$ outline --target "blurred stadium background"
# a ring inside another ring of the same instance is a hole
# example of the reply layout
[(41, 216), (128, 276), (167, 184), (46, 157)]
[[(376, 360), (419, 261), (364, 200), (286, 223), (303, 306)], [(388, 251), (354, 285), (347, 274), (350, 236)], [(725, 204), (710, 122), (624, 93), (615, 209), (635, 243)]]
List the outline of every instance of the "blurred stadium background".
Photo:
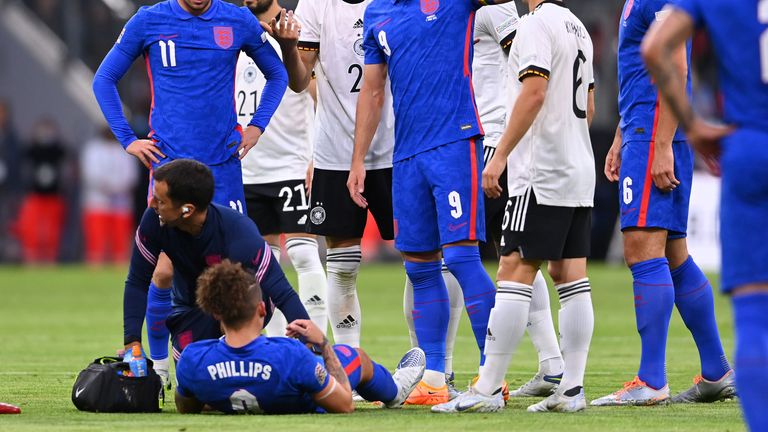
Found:
[[(0, 0), (0, 99), (0, 263), (123, 262), (128, 255), (133, 225), (146, 206), (147, 172), (138, 162), (125, 154), (107, 130), (91, 90), (92, 74), (117, 37), (125, 21), (141, 6), (157, 2), (149, 0)], [(608, 183), (602, 174), (603, 159), (610, 145), (617, 122), (616, 43), (618, 22), (623, 0), (579, 0), (568, 4), (588, 27), (594, 43), (597, 81), (597, 112), (592, 131), (598, 177), (593, 222), (593, 259), (621, 262), (621, 246), (616, 225), (618, 206), (616, 185)], [(700, 170), (696, 175), (690, 222), (690, 244), (698, 263), (716, 272), (719, 255), (717, 243), (717, 201), (719, 181)], [(715, 115), (719, 109), (711, 50), (704, 34), (694, 39), (694, 93), (697, 110), (707, 115)], [(137, 61), (119, 86), (129, 120), (140, 137), (146, 133), (150, 94), (144, 63)], [(389, 244), (381, 242), (373, 229), (363, 242), (366, 259), (399, 259)], [(296, 0), (280, 0), (287, 9), (295, 6)], [(527, 7), (517, 1), (521, 14)]]

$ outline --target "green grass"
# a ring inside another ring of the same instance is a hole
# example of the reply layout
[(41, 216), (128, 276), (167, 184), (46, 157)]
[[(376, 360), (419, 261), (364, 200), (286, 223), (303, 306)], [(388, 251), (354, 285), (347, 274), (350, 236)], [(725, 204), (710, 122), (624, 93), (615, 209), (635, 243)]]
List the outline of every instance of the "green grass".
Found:
[[(260, 416), (178, 415), (170, 398), (162, 414), (132, 415), (83, 413), (76, 410), (70, 400), (71, 387), (78, 371), (94, 358), (114, 352), (121, 345), (122, 289), (126, 269), (119, 268), (96, 270), (79, 267), (52, 268), (0, 268), (0, 401), (19, 404), (24, 412), (20, 416), (0, 416), (0, 431), (151, 430), (173, 431), (288, 430), (342, 430), (357, 431), (380, 430), (478, 430), (587, 431), (608, 430), (637, 431), (744, 431), (737, 403), (732, 401), (707, 405), (587, 409), (585, 413), (570, 415), (525, 413), (525, 407), (536, 400), (513, 400), (503, 413), (450, 416), (430, 414), (426, 408), (408, 408), (398, 411), (387, 411), (364, 405), (351, 415)], [(585, 383), (588, 398), (598, 397), (615, 390), (635, 374), (639, 356), (639, 340), (635, 329), (630, 276), (626, 268), (593, 266), (590, 271), (595, 309), (596, 325)], [(392, 369), (409, 345), (407, 332), (402, 315), (403, 272), (400, 266), (364, 265), (359, 278), (360, 295), (364, 313), (363, 346), (374, 359)], [(671, 327), (668, 348), (668, 375), (673, 393), (687, 388), (698, 371), (698, 356), (691, 338), (676, 312)], [(467, 382), (475, 373), (477, 350), (466, 319), (460, 330), (454, 361), (458, 382)], [(536, 370), (536, 353), (527, 339), (521, 343), (507, 377), (512, 387), (528, 379)], [(724, 298), (717, 296), (717, 314), (726, 352), (732, 353), (733, 343), (730, 307)], [(552, 296), (553, 306), (557, 310), (556, 296)]]

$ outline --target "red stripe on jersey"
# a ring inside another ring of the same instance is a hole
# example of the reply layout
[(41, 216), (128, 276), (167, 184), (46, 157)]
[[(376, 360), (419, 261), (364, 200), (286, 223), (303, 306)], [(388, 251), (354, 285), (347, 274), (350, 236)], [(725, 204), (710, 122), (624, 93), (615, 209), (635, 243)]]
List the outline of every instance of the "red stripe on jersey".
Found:
[(361, 361), (359, 356), (358, 354), (344, 369), (347, 376), (351, 375), (356, 369), (360, 367), (361, 363)]
[(643, 190), (637, 226), (642, 227), (646, 226), (647, 215), (651, 189), (653, 180), (652, 179), (651, 170), (654, 157), (655, 142), (659, 118), (659, 110), (660, 98), (657, 93), (657, 97), (654, 112), (654, 120), (651, 138), (649, 145), (649, 152)]
[(470, 227), (469, 236), (469, 240), (477, 240), (477, 220), (478, 182), (478, 168), (476, 150), (475, 151), (476, 144), (476, 140), (473, 138), (469, 140), (470, 146), (471, 179), (471, 194), (470, 217), (469, 223)]
[(465, 38), (464, 59), (464, 76), (468, 78), (471, 98), (480, 134), (484, 136), (484, 132), (476, 102), (472, 79), (472, 72), (470, 62), (470, 51), (473, 45), (472, 37), (474, 28), (474, 22), (475, 12), (471, 12), (469, 19)]
[(145, 54), (145, 59), (148, 78), (150, 86), (151, 96), (151, 104), (149, 116), (148, 120), (148, 124), (150, 131), (148, 137), (152, 137), (154, 135), (154, 131), (152, 127), (152, 114), (154, 110), (155, 106), (155, 98), (154, 85), (152, 73), (149, 58), (149, 54), (148, 50)]

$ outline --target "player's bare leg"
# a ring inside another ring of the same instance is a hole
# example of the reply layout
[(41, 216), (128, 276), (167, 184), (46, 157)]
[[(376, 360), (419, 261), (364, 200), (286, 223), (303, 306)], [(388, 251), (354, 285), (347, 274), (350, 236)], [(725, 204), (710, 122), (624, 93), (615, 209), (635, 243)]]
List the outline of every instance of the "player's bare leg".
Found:
[(713, 290), (706, 277), (690, 256), (685, 238), (676, 238), (667, 240), (665, 254), (668, 259), (675, 290), (675, 304), (684, 322), (691, 333), (698, 348), (701, 364), (701, 373), (696, 375), (691, 387), (671, 398), (672, 403), (712, 402), (735, 397), (735, 377), (723, 349), (717, 325), (714, 308)]
[(335, 343), (349, 345), (355, 347), (360, 347), (361, 323), (361, 310), (357, 290), (356, 282), (362, 256), (360, 246), (361, 238), (349, 238), (325, 237), (328, 245), (326, 265), (328, 282), (328, 295), (327, 308)]
[(173, 267), (171, 261), (165, 253), (160, 253), (152, 278), (152, 282), (149, 288), (146, 315), (148, 341), (154, 370), (160, 375), (165, 385), (170, 387), (170, 364), (168, 354), (169, 331), (166, 325), (166, 320), (171, 311), (171, 289), (173, 281)]

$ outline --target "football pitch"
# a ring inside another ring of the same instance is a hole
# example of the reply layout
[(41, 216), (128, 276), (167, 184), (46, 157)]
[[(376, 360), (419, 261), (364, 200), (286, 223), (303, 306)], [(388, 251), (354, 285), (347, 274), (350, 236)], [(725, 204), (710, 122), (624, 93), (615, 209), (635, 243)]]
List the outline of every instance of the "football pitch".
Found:
[[(124, 268), (94, 269), (73, 267), (30, 268), (0, 267), (0, 401), (13, 403), (22, 407), (22, 414), (0, 416), (0, 431), (103, 431), (107, 430), (158, 431), (205, 431), (280, 430), (311, 431), (446, 430), (587, 431), (744, 431), (737, 403), (733, 401), (702, 405), (643, 407), (588, 408), (586, 412), (575, 414), (530, 414), (524, 409), (538, 399), (511, 400), (504, 412), (493, 414), (437, 415), (422, 407), (407, 407), (401, 410), (385, 410), (369, 404), (358, 404), (357, 411), (349, 415), (231, 416), (212, 414), (183, 416), (176, 413), (172, 395), (167, 395), (165, 408), (161, 414), (98, 414), (78, 412), (70, 400), (72, 384), (78, 372), (95, 358), (113, 353), (122, 344), (122, 291), (126, 272)], [(625, 268), (593, 265), (590, 270), (595, 310), (595, 330), (586, 376), (585, 389), (588, 401), (615, 390), (624, 382), (632, 379), (637, 369), (640, 346), (635, 327), (630, 273)], [(363, 311), (363, 347), (373, 359), (392, 369), (410, 345), (402, 313), (403, 271), (400, 265), (364, 265), (358, 280)], [(668, 376), (673, 394), (686, 389), (699, 371), (698, 354), (689, 333), (675, 311), (672, 321), (668, 346)], [(458, 384), (462, 387), (475, 375), (478, 352), (465, 316), (457, 340), (454, 361)], [(526, 336), (514, 357), (507, 378), (513, 388), (530, 378), (537, 366), (535, 350)], [(726, 351), (732, 358), (733, 338), (730, 307), (726, 298), (716, 294), (717, 316)], [(553, 306), (557, 311), (556, 295), (551, 295)], [(295, 284), (295, 275), (289, 271), (289, 279)]]

